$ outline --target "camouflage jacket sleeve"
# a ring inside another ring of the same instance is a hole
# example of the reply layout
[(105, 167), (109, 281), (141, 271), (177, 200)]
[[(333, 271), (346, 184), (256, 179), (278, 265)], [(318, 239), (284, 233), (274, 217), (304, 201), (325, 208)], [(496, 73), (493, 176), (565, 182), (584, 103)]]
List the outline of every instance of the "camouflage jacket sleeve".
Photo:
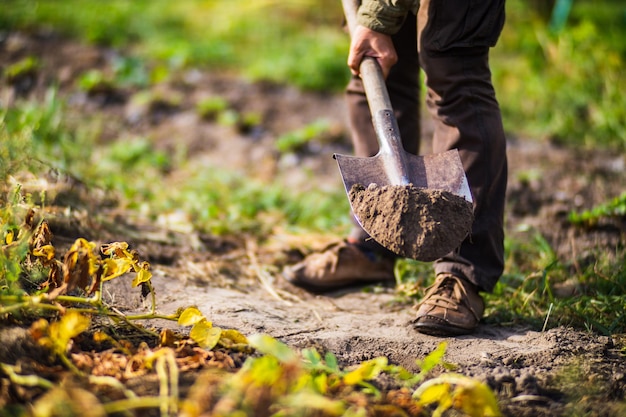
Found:
[(409, 10), (416, 14), (419, 3), (419, 0), (363, 0), (357, 15), (357, 22), (361, 25), (381, 33), (390, 34), (395, 34), (401, 27)]

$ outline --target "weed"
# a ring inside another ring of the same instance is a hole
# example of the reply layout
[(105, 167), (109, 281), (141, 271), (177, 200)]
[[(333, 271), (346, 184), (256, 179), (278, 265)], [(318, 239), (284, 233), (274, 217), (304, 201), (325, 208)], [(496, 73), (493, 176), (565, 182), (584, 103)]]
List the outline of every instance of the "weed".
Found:
[(79, 88), (90, 94), (95, 94), (103, 92), (107, 92), (114, 89), (112, 80), (107, 78), (102, 71), (93, 69), (82, 74), (78, 81)]
[(276, 149), (281, 153), (295, 152), (300, 151), (310, 143), (323, 137), (329, 134), (330, 124), (325, 120), (319, 119), (299, 129), (287, 133), (281, 136), (276, 140), (275, 145)]
[(626, 192), (608, 202), (598, 205), (592, 209), (579, 212), (571, 212), (568, 217), (569, 221), (577, 225), (591, 227), (606, 219), (615, 218), (622, 218), (626, 219)]
[(214, 96), (202, 100), (197, 103), (196, 107), (196, 111), (200, 117), (210, 121), (215, 119), (224, 111), (229, 107), (229, 103), (222, 97), (218, 96)]
[(22, 59), (13, 64), (6, 67), (4, 71), (4, 76), (9, 84), (16, 84), (22, 79), (26, 77), (32, 77), (38, 71), (40, 67), (40, 63), (37, 58), (32, 56), (27, 57)]
[(20, 189), (18, 188), (1, 200), (3, 206), (0, 211), (0, 294), (14, 295), (23, 293), (22, 287), (20, 283), (22, 278), (23, 266), (28, 256), (29, 248), (29, 237), (28, 230), (21, 226), (25, 218), (32, 217), (32, 214), (27, 214), (23, 206), (23, 199)]
[(229, 375), (220, 375), (217, 381), (214, 374), (206, 374), (198, 378), (193, 389), (197, 394), (186, 400), (182, 408), (184, 413), (192, 414), (199, 404), (207, 404), (212, 392), (218, 391), (220, 396), (213, 404), (211, 410), (214, 414), (231, 415), (240, 412), (251, 414), (264, 414), (269, 406), (274, 415), (310, 415), (311, 411), (316, 411), (324, 415), (372, 415), (371, 409), (382, 403), (383, 398), (373, 382), (384, 374), (397, 381), (400, 386), (411, 387), (422, 383), (415, 392), (415, 398), (399, 406), (392, 403), (387, 405), (385, 410), (393, 415), (405, 415), (403, 408), (409, 408), (412, 415), (422, 415), (430, 404), (437, 404), (437, 413), (453, 407), (462, 410), (469, 416), (500, 416), (493, 394), (486, 385), (459, 375), (445, 374), (438, 378), (423, 382), (426, 375), (435, 367), (441, 364), (445, 348), (444, 342), (421, 362), (422, 370), (419, 374), (413, 374), (398, 366), (389, 364), (386, 358), (380, 357), (365, 361), (352, 369), (341, 369), (335, 356), (329, 352), (323, 356), (313, 348), (305, 349), (299, 354), (284, 344), (266, 335), (250, 335), (250, 344), (264, 356), (248, 359), (237, 373)]
[(626, 277), (623, 262), (623, 255), (618, 250), (612, 257), (605, 253), (598, 253), (595, 262), (584, 265), (576, 264), (576, 260), (565, 261), (558, 259), (547, 241), (542, 236), (536, 235), (527, 243), (520, 239), (507, 238), (507, 247), (508, 259), (504, 275), (496, 285), (492, 293), (484, 295), (487, 302), (486, 321), (505, 324), (522, 323), (530, 324), (538, 330), (550, 326), (573, 326), (608, 335), (623, 332), (626, 328), (626, 317), (621, 308), (626, 301), (623, 290), (626, 285)]
[(70, 121), (66, 118), (64, 102), (59, 98), (56, 88), (50, 88), (46, 93), (44, 100), (40, 103), (31, 102), (19, 103), (7, 109), (0, 108), (0, 118), (3, 122), (0, 133), (6, 139), (7, 147), (0, 150), (1, 174), (7, 175), (25, 169), (35, 172), (41, 170), (41, 165), (65, 172), (70, 172), (86, 168), (89, 164), (92, 148), (88, 137), (80, 134), (79, 130), (72, 130), (68, 125)]

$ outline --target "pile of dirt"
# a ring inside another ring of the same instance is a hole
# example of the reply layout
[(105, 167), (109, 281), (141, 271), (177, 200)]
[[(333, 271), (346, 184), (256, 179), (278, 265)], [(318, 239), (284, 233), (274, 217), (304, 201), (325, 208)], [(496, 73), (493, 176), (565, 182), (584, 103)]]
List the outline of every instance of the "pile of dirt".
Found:
[(463, 198), (447, 191), (419, 188), (412, 184), (404, 185), (383, 185), (371, 184), (366, 187), (357, 183), (350, 189), (349, 198), (352, 209), (364, 229), (380, 244), (399, 255), (422, 261), (434, 261), (456, 248), (470, 232), (473, 220), (473, 205)]

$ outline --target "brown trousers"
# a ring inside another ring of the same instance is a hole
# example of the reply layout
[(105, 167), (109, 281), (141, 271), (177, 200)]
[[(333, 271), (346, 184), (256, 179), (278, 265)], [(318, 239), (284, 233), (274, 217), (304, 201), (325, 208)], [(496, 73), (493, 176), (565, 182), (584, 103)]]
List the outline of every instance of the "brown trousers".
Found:
[[(459, 151), (474, 199), (474, 221), (471, 233), (457, 249), (434, 263), (436, 273), (449, 272), (466, 278), (484, 291), (491, 291), (501, 275), (504, 267), (504, 243), (503, 220), (507, 175), (506, 143), (499, 106), (491, 80), (489, 64), (489, 48), (495, 45), (504, 23), (504, 0), (422, 0), (417, 17), (410, 13), (401, 29), (393, 38), (399, 60), (388, 75), (387, 86), (399, 127), (404, 149), (418, 155), (420, 142), (420, 66), (425, 73), (426, 105), (434, 121), (433, 152), (437, 153), (455, 148)], [(355, 155), (364, 157), (373, 156), (378, 152), (378, 144), (360, 78), (352, 78), (346, 91)], [(370, 239), (358, 225), (350, 236), (375, 250), (387, 251)]]

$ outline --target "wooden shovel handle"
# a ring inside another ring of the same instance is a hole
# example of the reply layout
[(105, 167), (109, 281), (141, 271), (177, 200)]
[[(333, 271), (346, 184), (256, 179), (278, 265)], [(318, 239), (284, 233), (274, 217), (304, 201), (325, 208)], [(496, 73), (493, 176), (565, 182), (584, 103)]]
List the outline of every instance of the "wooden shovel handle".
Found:
[[(387, 110), (392, 111), (392, 108), (385, 82), (381, 67), (376, 59), (372, 57), (364, 57), (360, 65), (360, 75), (363, 82), (370, 109), (372, 114), (376, 114), (382, 111)], [(348, 27), (350, 34), (352, 34), (357, 24), (357, 10), (360, 2), (357, 0), (342, 0), (342, 4)]]

